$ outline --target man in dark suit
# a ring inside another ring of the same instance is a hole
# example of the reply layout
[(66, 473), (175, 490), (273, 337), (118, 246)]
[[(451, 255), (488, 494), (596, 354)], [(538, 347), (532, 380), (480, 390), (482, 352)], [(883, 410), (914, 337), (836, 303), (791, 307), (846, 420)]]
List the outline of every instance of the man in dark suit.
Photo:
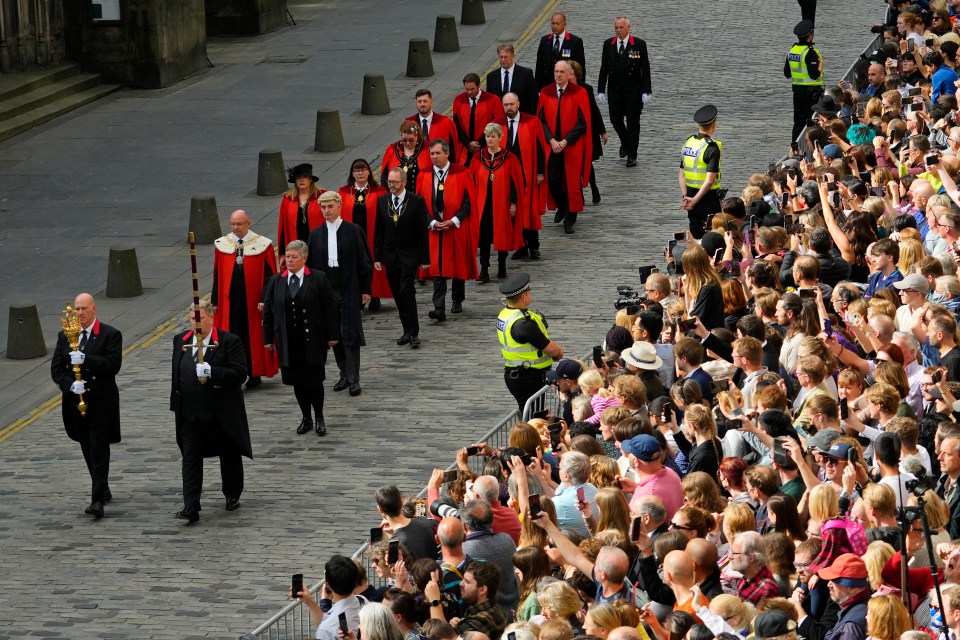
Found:
[(713, 400), (712, 377), (700, 367), (705, 355), (705, 350), (700, 341), (690, 337), (683, 337), (675, 343), (673, 348), (678, 381), (690, 379), (698, 383), (701, 389), (702, 398), (709, 402)]
[[(566, 31), (566, 15), (558, 12), (553, 14), (551, 18), (551, 33), (542, 37), (538, 46), (535, 78), (537, 83), (538, 91), (554, 82), (554, 74), (555, 63), (560, 60), (577, 61), (586, 73), (586, 68), (583, 42), (581, 38)], [(525, 104), (522, 95), (521, 105)]]
[(377, 213), (374, 238), (374, 268), (378, 271), (385, 269), (388, 281), (396, 302), (404, 334), (396, 341), (399, 346), (410, 344), (413, 349), (421, 345), (414, 282), (419, 268), (429, 269), (430, 259), (428, 229), (429, 215), (423, 198), (411, 191), (406, 190), (406, 173), (399, 169), (389, 171), (387, 183), (389, 193), (380, 197), (377, 202)]
[(602, 59), (597, 90), (597, 101), (603, 104), (607, 99), (605, 92), (609, 83), (609, 114), (611, 122), (621, 140), (620, 157), (627, 158), (626, 167), (636, 166), (637, 152), (639, 140), (639, 118), (644, 105), (649, 101), (652, 93), (649, 60), (645, 41), (630, 35), (630, 21), (624, 17), (618, 17), (615, 21), (615, 38), (603, 42)]
[[(121, 441), (119, 402), (119, 395), (115, 378), (121, 367), (122, 357), (122, 337), (119, 331), (99, 321), (96, 317), (96, 307), (93, 297), (87, 293), (82, 293), (75, 298), (74, 309), (81, 327), (78, 350), (72, 352), (64, 333), (60, 331), (51, 363), (52, 379), (62, 391), (62, 413), (65, 430), (70, 438), (79, 443), (92, 481), (92, 501), (84, 512), (98, 519), (104, 516), (104, 504), (112, 499), (108, 481), (111, 444)], [(86, 415), (81, 415), (78, 408), (82, 395), (86, 406)], [(72, 368), (75, 363), (80, 366), (81, 380), (77, 380)]]
[[(172, 384), (170, 408), (175, 414), (177, 443), (182, 453), (183, 507), (175, 516), (191, 523), (198, 521), (203, 480), (203, 459), (209, 457), (219, 457), (222, 485), (226, 509), (231, 512), (239, 507), (239, 499), (244, 487), (242, 455), (252, 459), (252, 449), (241, 386), (247, 376), (246, 358), (240, 337), (213, 327), (212, 307), (207, 301), (199, 305), (200, 327), (177, 335), (174, 339), (172, 363)], [(203, 346), (197, 348), (195, 329), (200, 332)], [(203, 350), (201, 364), (199, 350)]]
[[(360, 395), (359, 370), (360, 347), (365, 345), (362, 323), (361, 308), (371, 300), (372, 262), (365, 235), (358, 225), (343, 220), (341, 216), (342, 198), (337, 192), (327, 191), (319, 197), (320, 209), (327, 223), (313, 230), (308, 239), (309, 254), (307, 264), (311, 268), (326, 274), (338, 303), (341, 322), (341, 340), (332, 348), (341, 374), (333, 388), (335, 392), (348, 388), (351, 396)], [(336, 239), (330, 243), (331, 235)]]
[(952, 540), (960, 537), (960, 486), (957, 481), (960, 477), (960, 438), (948, 437), (941, 442), (938, 457), (942, 474), (938, 482), (937, 493), (947, 504), (950, 509), (951, 516), (947, 526), (948, 532)]
[(515, 51), (512, 43), (501, 43), (497, 47), (500, 68), (490, 72), (486, 78), (486, 90), (502, 99), (506, 93), (515, 93), (519, 99), (522, 112), (532, 116), (536, 116), (539, 96), (539, 90), (532, 69), (515, 64)]

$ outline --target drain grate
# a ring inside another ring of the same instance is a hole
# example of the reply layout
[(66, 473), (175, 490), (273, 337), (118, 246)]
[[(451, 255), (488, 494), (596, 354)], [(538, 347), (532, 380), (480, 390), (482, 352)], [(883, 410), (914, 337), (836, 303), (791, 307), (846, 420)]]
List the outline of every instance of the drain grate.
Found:
[(309, 56), (269, 56), (264, 58), (260, 62), (260, 64), (299, 64), (303, 63), (309, 59)]

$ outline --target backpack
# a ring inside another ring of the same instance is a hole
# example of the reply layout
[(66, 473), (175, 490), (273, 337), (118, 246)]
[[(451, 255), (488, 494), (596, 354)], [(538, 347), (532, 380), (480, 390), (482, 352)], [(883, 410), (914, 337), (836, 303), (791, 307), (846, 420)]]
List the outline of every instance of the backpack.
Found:
[(861, 556), (866, 552), (868, 545), (868, 540), (863, 525), (859, 522), (845, 518), (837, 518), (828, 521), (822, 525), (822, 530), (832, 529), (830, 528), (843, 529), (846, 533), (849, 545), (852, 553)]

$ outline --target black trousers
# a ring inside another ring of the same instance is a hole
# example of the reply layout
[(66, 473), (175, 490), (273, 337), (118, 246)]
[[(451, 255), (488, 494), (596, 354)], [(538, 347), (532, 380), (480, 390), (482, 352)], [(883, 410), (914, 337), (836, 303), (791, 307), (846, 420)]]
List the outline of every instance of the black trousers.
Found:
[(216, 443), (219, 456), (222, 486), (222, 492), (226, 498), (239, 498), (242, 493), (244, 485), (242, 455), (239, 448), (229, 435), (214, 420), (200, 419), (193, 419), (181, 417), (181, 442), (183, 450), (182, 470), (184, 503), (186, 507), (195, 506), (199, 508), (203, 482), (203, 465), (204, 459), (202, 453), (211, 441)]
[(545, 377), (547, 369), (537, 369), (517, 367), (505, 367), (504, 378), (507, 388), (516, 400), (520, 411), (522, 411), (528, 399), (541, 389), (546, 383)]
[(577, 216), (577, 212), (571, 212), (567, 188), (565, 165), (563, 154), (550, 153), (548, 159), (548, 189), (554, 201), (557, 205), (557, 217), (566, 223), (572, 224), (576, 222)]
[[(715, 189), (707, 192), (692, 210), (688, 211), (689, 226), (690, 231), (694, 238), (701, 239), (706, 232), (705, 224), (709, 216), (721, 212), (720, 206), (719, 189)], [(688, 195), (696, 194), (696, 190), (689, 190)]]
[(798, 0), (798, 4), (800, 5), (801, 13), (801, 20), (809, 20), (815, 23), (815, 17), (817, 0)]
[(108, 482), (110, 455), (110, 446), (108, 430), (104, 428), (90, 428), (86, 438), (80, 441), (81, 450), (92, 482), (92, 501), (104, 502), (106, 494), (109, 489)]
[(386, 276), (397, 307), (404, 334), (414, 336), (419, 335), (419, 324), (417, 313), (416, 293), (414, 284), (417, 273), (417, 266), (411, 267), (399, 263), (393, 267), (386, 267)]
[(794, 120), (791, 137), (791, 141), (796, 140), (805, 127), (807, 122), (813, 115), (812, 110), (822, 96), (824, 91), (822, 86), (793, 86), (793, 98)]
[[(447, 286), (447, 278), (441, 277), (436, 277), (432, 279), (434, 288), (432, 299), (434, 307), (440, 309), (445, 309)], [(465, 298), (465, 280), (452, 277), (452, 293), (451, 297), (453, 302), (463, 302)]]
[[(333, 348), (334, 356), (340, 373), (340, 377), (345, 379), (351, 383), (359, 383), (360, 345), (349, 347), (344, 345), (342, 338)], [(335, 287), (334, 294), (337, 300), (339, 314), (343, 319), (343, 306), (342, 289)]]
[(535, 229), (525, 229), (521, 232), (523, 237), (525, 246), (531, 251), (539, 250), (540, 246), (539, 231)]
[(619, 136), (621, 144), (626, 152), (628, 159), (635, 160), (637, 156), (640, 130), (639, 119), (643, 108), (642, 93), (635, 91), (616, 91), (612, 86), (609, 95), (609, 116), (613, 127)]

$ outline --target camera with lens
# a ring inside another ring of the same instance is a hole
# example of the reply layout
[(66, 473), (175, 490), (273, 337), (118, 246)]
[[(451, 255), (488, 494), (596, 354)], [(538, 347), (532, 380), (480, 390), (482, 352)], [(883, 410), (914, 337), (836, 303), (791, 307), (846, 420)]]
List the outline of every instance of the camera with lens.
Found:
[(433, 516), (440, 520), (446, 517), (454, 517), (459, 519), (461, 517), (458, 503), (448, 496), (441, 496), (430, 505), (430, 511)]
[(645, 299), (640, 293), (630, 286), (621, 285), (617, 287), (617, 292), (620, 297), (615, 301), (614, 306), (616, 310), (626, 309), (628, 315), (635, 315), (639, 313), (642, 303)]
[(938, 478), (933, 475), (927, 475), (911, 480), (906, 480), (905, 485), (906, 489), (914, 495), (921, 498), (927, 491), (936, 489)]

